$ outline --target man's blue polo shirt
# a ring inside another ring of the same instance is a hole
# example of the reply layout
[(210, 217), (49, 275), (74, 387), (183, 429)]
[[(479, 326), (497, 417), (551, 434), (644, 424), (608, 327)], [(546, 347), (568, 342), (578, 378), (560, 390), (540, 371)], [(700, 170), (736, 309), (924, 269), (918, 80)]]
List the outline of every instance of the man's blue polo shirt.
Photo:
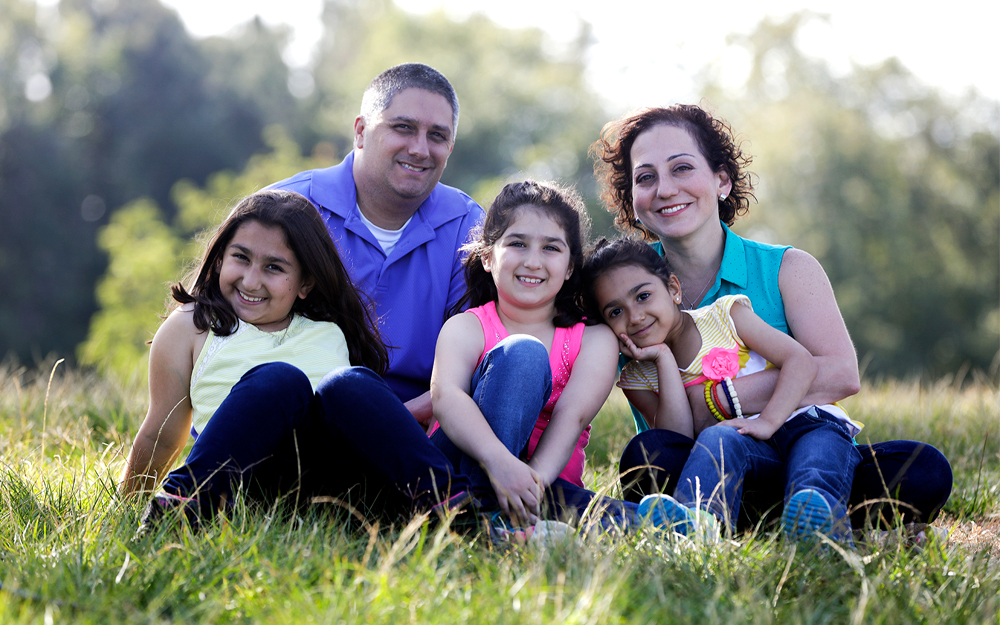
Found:
[(469, 239), (470, 233), (482, 220), (483, 212), (476, 202), (463, 192), (439, 183), (410, 220), (388, 258), (369, 229), (360, 219), (353, 173), (353, 151), (341, 164), (328, 168), (302, 172), (268, 187), (298, 192), (316, 205), (355, 284), (373, 300), (383, 339), (390, 348), (390, 366), (384, 378), (403, 402), (428, 391), (437, 337), (449, 311), (466, 291), (459, 250)]
[[(749, 297), (755, 313), (771, 326), (790, 335), (778, 281), (778, 276), (783, 255), (790, 246), (776, 246), (745, 239), (737, 235), (722, 223), (726, 238), (722, 262), (714, 283), (697, 307), (707, 306), (725, 295), (743, 294)], [(632, 411), (638, 432), (649, 429), (644, 419), (633, 406)], [(662, 244), (658, 242), (652, 244), (659, 255), (663, 256)], [(628, 361), (623, 356), (620, 365)]]

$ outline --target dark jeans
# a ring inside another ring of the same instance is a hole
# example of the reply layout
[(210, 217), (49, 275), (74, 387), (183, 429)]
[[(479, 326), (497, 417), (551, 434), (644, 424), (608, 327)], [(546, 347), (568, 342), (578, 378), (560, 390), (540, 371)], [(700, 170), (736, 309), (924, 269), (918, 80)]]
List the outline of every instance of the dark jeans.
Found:
[(412, 415), (378, 375), (363, 367), (342, 368), (327, 375), (314, 392), (306, 375), (287, 363), (269, 363), (250, 369), (233, 388), (198, 437), (184, 465), (169, 474), (162, 485), (167, 493), (197, 498), (203, 515), (210, 516), (233, 499), (234, 490), (243, 484), (249, 497), (270, 502), (282, 495), (302, 504), (317, 496), (332, 496), (359, 508), (400, 515), (427, 508), (471, 486), (467, 479), (454, 473), (449, 462), (430, 441)]
[(835, 535), (839, 537), (848, 529), (846, 505), (859, 457), (845, 423), (816, 406), (784, 423), (768, 440), (762, 441), (740, 434), (735, 428), (723, 426), (710, 427), (701, 432), (682, 470), (674, 496), (683, 505), (708, 509), (727, 525), (739, 519), (744, 487), (752, 476), (755, 482), (784, 485), (783, 502), (799, 490), (811, 489), (820, 493), (830, 507), (833, 514)]
[[(855, 470), (848, 507), (853, 528), (860, 529), (868, 522), (888, 528), (896, 523), (931, 522), (949, 497), (952, 486), (951, 466), (941, 452), (928, 444), (914, 441), (896, 440), (856, 446), (861, 458)], [(688, 437), (668, 430), (647, 430), (634, 437), (625, 448), (620, 461), (621, 482), (626, 500), (637, 501), (649, 493), (674, 493), (695, 441)], [(741, 528), (752, 527), (763, 515), (782, 507), (785, 485), (784, 481), (753, 475), (746, 475), (741, 506), (737, 525)]]
[[(551, 367), (545, 346), (535, 338), (525, 335), (511, 335), (501, 341), (484, 356), (471, 381), (471, 394), (495, 434), (511, 453), (523, 459), (526, 455), (528, 441), (535, 424), (551, 393)], [(596, 493), (558, 477), (546, 490), (543, 517), (573, 522), (581, 518), (593, 502), (598, 514), (589, 517), (599, 519), (602, 526), (626, 528), (636, 521), (634, 504), (604, 497), (594, 502)], [(439, 428), (430, 439), (462, 474), (470, 476), (476, 496), (483, 504), (496, 506), (496, 498), (488, 476), (476, 461), (463, 452)]]

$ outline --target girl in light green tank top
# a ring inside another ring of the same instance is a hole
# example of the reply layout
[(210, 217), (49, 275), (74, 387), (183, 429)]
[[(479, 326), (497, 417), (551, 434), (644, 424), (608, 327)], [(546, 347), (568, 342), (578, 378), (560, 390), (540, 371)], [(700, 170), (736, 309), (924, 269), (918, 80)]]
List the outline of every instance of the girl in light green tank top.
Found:
[[(307, 372), (314, 384), (332, 368), (357, 363), (381, 373), (387, 364), (387, 355), (367, 306), (354, 287), (315, 208), (303, 196), (288, 192), (267, 191), (248, 196), (232, 211), (211, 239), (200, 264), (185, 284), (175, 284), (170, 291), (177, 306), (167, 317), (152, 342), (150, 361), (150, 407), (129, 455), (122, 480), (122, 491), (151, 490), (168, 469), (185, 444), (195, 414), (198, 418), (197, 434), (240, 377), (256, 364), (277, 360), (289, 361)], [(300, 337), (314, 338), (316, 350), (287, 349), (300, 343)], [(274, 348), (263, 352), (266, 342)]]

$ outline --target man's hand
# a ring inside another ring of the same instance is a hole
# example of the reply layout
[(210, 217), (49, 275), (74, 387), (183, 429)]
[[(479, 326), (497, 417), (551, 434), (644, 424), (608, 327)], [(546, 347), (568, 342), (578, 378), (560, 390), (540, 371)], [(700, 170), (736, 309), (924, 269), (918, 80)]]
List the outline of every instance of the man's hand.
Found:
[(404, 403), (405, 406), (411, 413), (417, 421), (423, 427), (426, 432), (435, 422), (432, 408), (431, 393), (428, 391)]

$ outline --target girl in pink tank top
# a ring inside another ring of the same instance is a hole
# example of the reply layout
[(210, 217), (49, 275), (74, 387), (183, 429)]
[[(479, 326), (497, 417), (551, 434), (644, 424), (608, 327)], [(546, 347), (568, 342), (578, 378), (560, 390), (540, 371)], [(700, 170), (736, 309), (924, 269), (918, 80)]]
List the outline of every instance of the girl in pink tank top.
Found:
[(432, 434), (432, 440), (473, 483), (478, 500), (494, 503), (515, 521), (534, 521), (545, 507), (548, 516), (582, 512), (594, 494), (583, 489), (584, 448), (589, 440), (591, 422), (609, 394), (615, 377), (618, 348), (614, 335), (604, 325), (588, 325), (578, 304), (584, 240), (589, 223), (582, 200), (576, 192), (552, 184), (528, 181), (506, 185), (489, 208), (479, 238), (464, 247), (467, 291), (457, 310), (466, 305), (473, 307), (448, 319), (438, 338), (431, 384), (433, 410), (441, 429)]

